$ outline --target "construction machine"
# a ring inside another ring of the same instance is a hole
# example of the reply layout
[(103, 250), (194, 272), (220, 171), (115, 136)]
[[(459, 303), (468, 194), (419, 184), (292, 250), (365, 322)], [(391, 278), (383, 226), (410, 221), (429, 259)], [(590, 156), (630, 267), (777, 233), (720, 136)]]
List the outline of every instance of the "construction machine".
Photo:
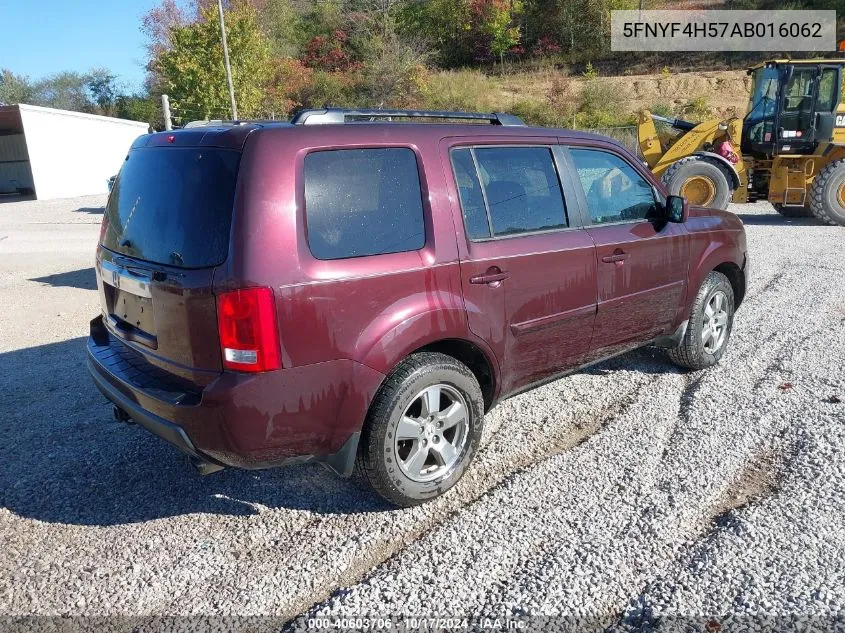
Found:
[[(638, 118), (638, 141), (643, 158), (672, 194), (684, 196), (693, 205), (725, 209), (729, 202), (751, 202), (762, 199), (769, 200), (780, 214), (789, 217), (813, 215), (827, 224), (845, 225), (845, 60), (772, 60), (750, 68), (753, 86), (745, 118), (706, 121), (699, 124), (658, 116), (642, 110)], [(662, 124), (660, 134), (656, 123)]]

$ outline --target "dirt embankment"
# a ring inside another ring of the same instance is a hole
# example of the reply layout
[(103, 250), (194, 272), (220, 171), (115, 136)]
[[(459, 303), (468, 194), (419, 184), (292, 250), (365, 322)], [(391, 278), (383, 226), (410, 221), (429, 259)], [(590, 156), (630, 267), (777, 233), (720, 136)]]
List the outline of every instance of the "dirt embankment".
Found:
[(618, 96), (621, 109), (633, 112), (658, 105), (668, 106), (674, 111), (679, 111), (698, 99), (717, 116), (742, 115), (746, 109), (752, 80), (744, 71), (719, 71), (599, 77), (590, 80), (549, 71), (542, 73), (518, 75), (502, 78), (501, 89), (503, 94), (512, 99), (545, 99), (556, 90), (564, 90), (577, 99), (588, 81), (603, 83), (612, 87), (612, 93)]

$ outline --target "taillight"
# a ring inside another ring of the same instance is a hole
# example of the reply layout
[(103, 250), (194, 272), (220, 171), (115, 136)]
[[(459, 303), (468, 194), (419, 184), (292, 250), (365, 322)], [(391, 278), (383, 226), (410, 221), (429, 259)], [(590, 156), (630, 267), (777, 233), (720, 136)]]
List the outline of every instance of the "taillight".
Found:
[(217, 298), (218, 327), (224, 368), (233, 370), (249, 372), (258, 372), (274, 370), (281, 368), (280, 345), (273, 293), (269, 287), (241, 289), (220, 294)]

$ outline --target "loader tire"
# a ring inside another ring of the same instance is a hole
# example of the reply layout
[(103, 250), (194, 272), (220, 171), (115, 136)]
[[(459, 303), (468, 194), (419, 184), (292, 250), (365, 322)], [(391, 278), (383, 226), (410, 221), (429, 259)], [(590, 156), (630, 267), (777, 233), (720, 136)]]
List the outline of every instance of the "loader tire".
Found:
[(813, 181), (810, 190), (810, 206), (813, 214), (821, 221), (831, 225), (845, 226), (845, 159), (840, 159), (829, 164), (821, 170), (818, 175)]
[(685, 197), (691, 206), (698, 206), (726, 210), (733, 194), (732, 176), (726, 167), (717, 161), (706, 157), (690, 156), (681, 159), (672, 164), (664, 173), (661, 180), (672, 195), (679, 195)]

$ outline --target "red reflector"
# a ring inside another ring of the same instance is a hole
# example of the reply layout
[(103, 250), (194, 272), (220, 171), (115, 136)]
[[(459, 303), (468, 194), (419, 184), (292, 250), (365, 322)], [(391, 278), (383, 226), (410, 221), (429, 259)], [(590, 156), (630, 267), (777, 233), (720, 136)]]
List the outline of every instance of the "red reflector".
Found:
[(174, 143), (175, 141), (175, 135), (171, 135), (167, 136), (167, 142)]
[(273, 292), (269, 287), (241, 289), (220, 294), (217, 298), (218, 327), (224, 368), (233, 370), (249, 372), (257, 372), (275, 370), (281, 368), (280, 345)]

